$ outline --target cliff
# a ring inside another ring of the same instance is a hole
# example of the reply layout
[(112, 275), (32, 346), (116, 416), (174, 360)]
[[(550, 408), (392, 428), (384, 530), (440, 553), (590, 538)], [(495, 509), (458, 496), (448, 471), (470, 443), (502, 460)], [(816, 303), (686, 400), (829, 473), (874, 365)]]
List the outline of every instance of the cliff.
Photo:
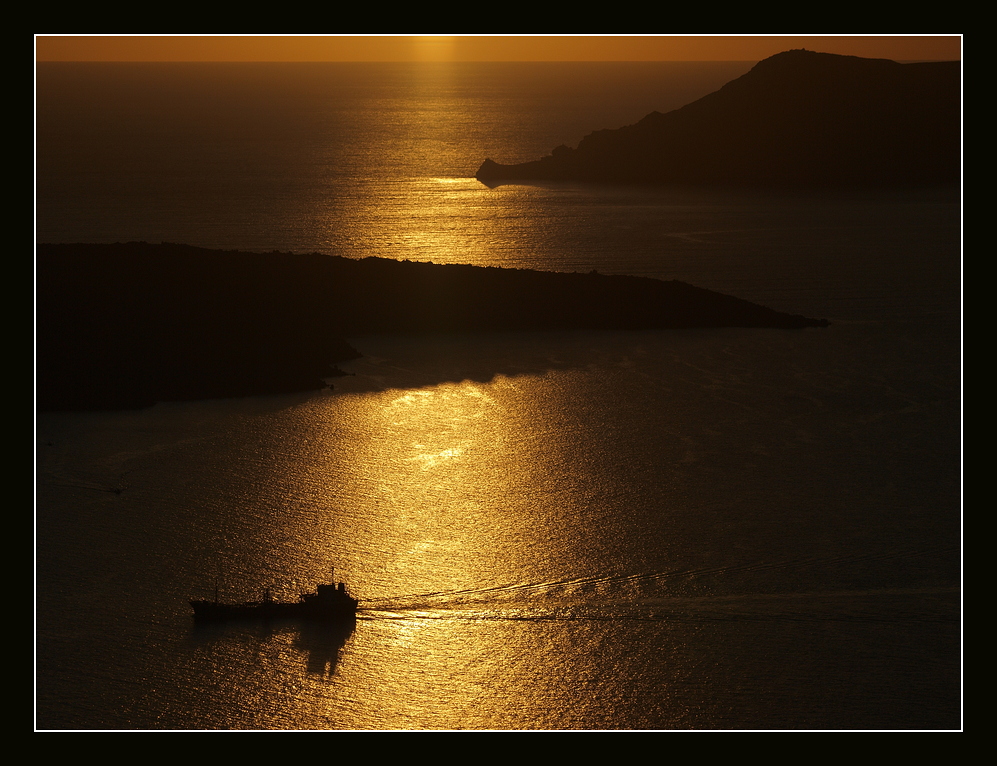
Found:
[(537, 161), (505, 166), (486, 158), (475, 176), (489, 185), (526, 180), (555, 180), (671, 184), (765, 186), (896, 186), (952, 183), (960, 178), (961, 118), (961, 62), (901, 63), (792, 49), (759, 62), (752, 70), (715, 92), (668, 114), (653, 112), (635, 124), (614, 130), (600, 130), (585, 137), (575, 149), (563, 146)]
[(181, 245), (124, 244), (38, 245), (36, 257), (36, 391), (39, 410), (118, 409), (148, 406), (158, 401), (232, 397), (319, 389), (334, 372), (334, 364), (360, 355), (343, 337), (366, 334), (571, 329), (687, 328), (733, 326), (794, 328), (827, 325), (826, 321), (781, 313), (746, 301), (677, 282), (633, 277), (442, 265), (373, 258), (355, 260), (318, 254), (258, 253), (207, 250)]

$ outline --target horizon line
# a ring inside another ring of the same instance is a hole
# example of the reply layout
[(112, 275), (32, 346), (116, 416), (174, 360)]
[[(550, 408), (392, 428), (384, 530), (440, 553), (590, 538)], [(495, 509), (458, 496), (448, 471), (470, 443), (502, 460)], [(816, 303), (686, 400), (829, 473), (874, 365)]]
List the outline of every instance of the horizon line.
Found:
[(506, 35), (324, 35), (35, 35), (35, 62), (207, 63), (214, 62), (304, 63), (361, 62), (367, 63), (484, 62), (669, 62), (759, 61), (779, 53), (800, 48), (826, 53), (903, 61), (961, 61), (962, 35)]

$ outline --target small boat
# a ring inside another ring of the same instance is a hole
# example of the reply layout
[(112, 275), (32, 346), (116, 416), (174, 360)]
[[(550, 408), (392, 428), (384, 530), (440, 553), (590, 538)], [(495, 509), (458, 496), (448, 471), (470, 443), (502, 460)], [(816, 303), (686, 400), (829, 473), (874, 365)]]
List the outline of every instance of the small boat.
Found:
[(315, 592), (302, 594), (297, 602), (283, 602), (274, 600), (268, 590), (264, 592), (263, 598), (259, 601), (236, 603), (223, 603), (218, 600), (217, 587), (214, 600), (190, 600), (195, 621), (206, 621), (293, 619), (312, 621), (335, 621), (355, 618), (358, 600), (349, 595), (344, 582), (335, 583), (334, 577), (332, 584), (319, 584)]

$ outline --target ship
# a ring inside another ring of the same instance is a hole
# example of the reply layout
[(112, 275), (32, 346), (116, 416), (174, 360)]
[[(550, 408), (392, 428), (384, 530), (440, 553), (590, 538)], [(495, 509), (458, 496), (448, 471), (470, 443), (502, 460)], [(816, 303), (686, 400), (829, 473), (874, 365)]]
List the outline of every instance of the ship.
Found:
[(274, 600), (269, 590), (264, 591), (262, 600), (237, 603), (224, 603), (219, 601), (217, 586), (214, 600), (190, 600), (195, 621), (209, 622), (214, 621), (293, 619), (314, 622), (342, 621), (354, 619), (359, 601), (349, 594), (344, 582), (336, 582), (333, 576), (331, 584), (319, 584), (315, 592), (301, 594), (296, 602), (285, 602)]

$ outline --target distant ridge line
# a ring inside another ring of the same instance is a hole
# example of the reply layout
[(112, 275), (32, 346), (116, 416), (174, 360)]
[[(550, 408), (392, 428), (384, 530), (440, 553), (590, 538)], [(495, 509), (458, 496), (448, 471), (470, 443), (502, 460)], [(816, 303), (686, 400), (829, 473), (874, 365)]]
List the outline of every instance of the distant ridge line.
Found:
[(887, 59), (868, 59), (796, 49), (774, 55), (713, 93), (665, 114), (653, 111), (635, 124), (612, 130), (598, 130), (584, 137), (577, 148), (558, 146), (547, 156), (531, 162), (505, 165), (486, 158), (475, 175), (487, 185), (540, 180), (775, 187), (892, 187), (957, 183), (961, 174), (961, 61), (901, 64)]

